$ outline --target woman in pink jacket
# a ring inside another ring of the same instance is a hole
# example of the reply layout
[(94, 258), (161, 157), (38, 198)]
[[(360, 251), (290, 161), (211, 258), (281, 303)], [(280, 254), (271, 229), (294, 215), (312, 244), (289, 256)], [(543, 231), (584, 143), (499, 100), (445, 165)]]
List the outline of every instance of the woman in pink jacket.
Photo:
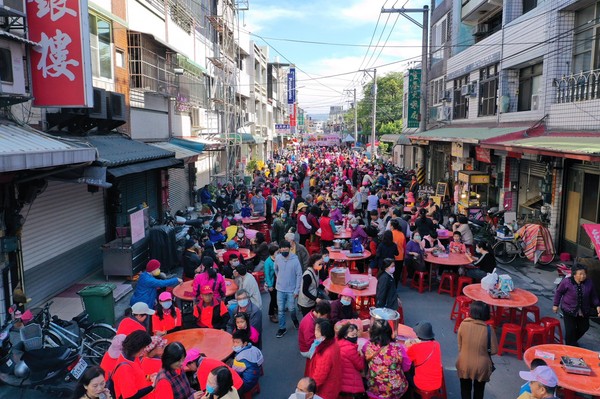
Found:
[(365, 390), (361, 375), (361, 373), (365, 365), (365, 359), (358, 350), (357, 340), (359, 334), (357, 326), (351, 323), (347, 323), (341, 327), (337, 335), (338, 339), (338, 345), (340, 349), (340, 364), (342, 376), (340, 398), (354, 398), (361, 397), (365, 394)]
[(204, 272), (195, 275), (193, 282), (193, 289), (195, 297), (200, 296), (200, 287), (208, 286), (212, 288), (214, 298), (221, 301), (225, 299), (226, 285), (224, 277), (219, 273), (217, 271), (214, 266), (214, 262), (211, 257), (207, 256), (203, 258), (202, 265), (204, 268)]

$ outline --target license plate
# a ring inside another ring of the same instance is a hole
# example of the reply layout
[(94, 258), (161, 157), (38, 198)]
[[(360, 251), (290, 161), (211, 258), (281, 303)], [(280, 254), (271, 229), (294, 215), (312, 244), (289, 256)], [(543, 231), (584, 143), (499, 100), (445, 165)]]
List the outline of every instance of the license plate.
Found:
[(72, 376), (76, 379), (78, 380), (81, 376), (87, 367), (87, 363), (86, 362), (82, 357), (71, 371)]

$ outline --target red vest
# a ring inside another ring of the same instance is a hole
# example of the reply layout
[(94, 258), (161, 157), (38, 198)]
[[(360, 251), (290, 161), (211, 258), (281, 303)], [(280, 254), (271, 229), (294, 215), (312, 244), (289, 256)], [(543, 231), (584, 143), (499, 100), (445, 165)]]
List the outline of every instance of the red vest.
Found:
[(332, 228), (330, 224), (331, 219), (328, 217), (321, 217), (319, 223), (321, 230), (321, 240), (326, 241), (333, 241), (334, 239), (334, 234)]
[[(306, 228), (306, 227), (302, 221), (301, 222), (300, 218), (303, 214), (306, 218), (306, 213), (304, 212), (300, 213), (298, 213), (297, 218), (298, 234), (303, 235), (310, 234), (310, 230)], [(307, 221), (308, 223), (308, 218)]]

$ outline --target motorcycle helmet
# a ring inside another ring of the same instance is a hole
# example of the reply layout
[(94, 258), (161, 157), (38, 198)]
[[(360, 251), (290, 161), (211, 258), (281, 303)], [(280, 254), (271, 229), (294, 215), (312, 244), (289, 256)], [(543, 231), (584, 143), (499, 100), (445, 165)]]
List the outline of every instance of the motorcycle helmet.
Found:
[(29, 368), (25, 362), (21, 360), (21, 361), (17, 362), (14, 369), (14, 375), (19, 378), (24, 379), (28, 378), (30, 373), (30, 369)]

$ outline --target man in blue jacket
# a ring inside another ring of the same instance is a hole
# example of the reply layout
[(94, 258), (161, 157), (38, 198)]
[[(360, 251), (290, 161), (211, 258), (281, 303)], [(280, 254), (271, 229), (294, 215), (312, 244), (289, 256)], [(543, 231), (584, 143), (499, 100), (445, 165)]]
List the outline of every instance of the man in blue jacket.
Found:
[(280, 245), (279, 254), (275, 256), (274, 267), (276, 278), (277, 301), (278, 309), (278, 318), (279, 328), (276, 334), (276, 338), (281, 338), (287, 332), (285, 315), (286, 307), (290, 311), (292, 322), (297, 329), (299, 325), (297, 313), (297, 300), (300, 290), (302, 275), (302, 268), (299, 260), (297, 256), (290, 252), (291, 244), (285, 240)]
[(151, 259), (147, 264), (145, 272), (140, 275), (135, 289), (130, 301), (130, 306), (138, 302), (143, 302), (147, 304), (150, 309), (154, 309), (158, 294), (157, 289), (166, 287), (175, 286), (181, 283), (183, 281), (178, 278), (173, 278), (164, 280), (156, 278), (160, 273), (160, 262), (155, 259)]

